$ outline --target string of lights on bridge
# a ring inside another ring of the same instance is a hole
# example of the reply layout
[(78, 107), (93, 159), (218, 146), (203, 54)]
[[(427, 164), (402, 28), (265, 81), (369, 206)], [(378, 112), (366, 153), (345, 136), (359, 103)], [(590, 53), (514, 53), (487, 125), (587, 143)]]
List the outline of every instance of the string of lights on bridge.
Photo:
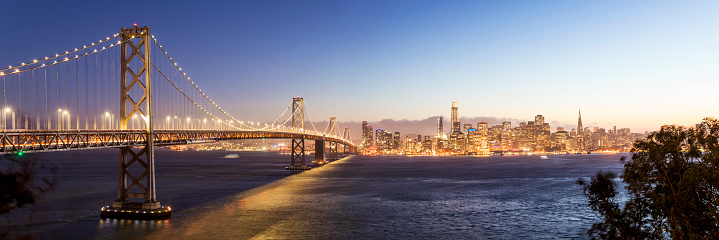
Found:
[[(134, 44), (135, 37), (124, 40), (115, 40), (122, 36), (118, 33), (88, 45), (41, 59), (34, 59), (28, 63), (12, 65), (0, 70), (0, 75), (3, 79), (3, 84), (2, 129), (6, 130), (12, 125), (12, 129), (18, 129), (15, 124), (24, 121), (25, 128), (29, 129), (32, 125), (39, 130), (48, 130), (71, 129), (71, 108), (75, 108), (75, 127), (80, 130), (80, 120), (84, 117), (85, 129), (97, 129), (97, 116), (105, 117), (100, 121), (103, 129), (107, 120), (107, 129), (117, 125), (113, 120), (119, 104), (115, 99), (119, 99), (112, 88), (120, 84), (112, 84), (118, 79), (111, 73), (116, 73), (114, 56), (120, 55), (115, 52), (102, 55), (98, 58), (96, 54), (100, 54), (125, 43)], [(196, 126), (188, 123), (193, 119), (200, 121), (203, 113), (206, 117), (201, 122), (206, 122), (208, 118), (227, 129), (258, 131), (286, 131), (292, 126), (287, 126), (290, 118), (281, 121), (290, 108), (291, 104), (272, 123), (264, 123), (248, 121), (241, 121), (227, 113), (193, 82), (187, 74), (160, 44), (154, 35), (150, 35), (154, 44), (164, 57), (150, 61), (151, 69), (144, 69), (145, 73), (153, 71), (159, 74), (166, 81), (156, 80), (152, 90), (164, 93), (153, 96), (154, 109), (161, 108), (152, 112), (157, 123), (162, 123), (161, 117), (167, 115), (163, 128), (168, 129), (182, 127), (177, 114), (172, 118), (170, 114), (172, 109), (188, 114), (186, 127), (199, 128), (199, 122)], [(296, 129), (303, 132), (326, 135), (336, 132), (335, 126), (329, 126), (322, 134), (316, 129), (306, 106), (304, 110), (313, 129)], [(19, 108), (24, 106), (32, 109), (13, 109), (6, 101), (8, 87), (6, 85), (7, 78), (10, 78), (10, 85), (18, 88), (10, 90), (10, 94), (15, 94), (15, 98), (11, 98)], [(53, 127), (52, 118), (55, 118), (49, 109), (51, 103), (57, 107), (57, 124)], [(80, 86), (88, 93), (94, 87), (93, 101), (89, 100), (88, 94), (80, 96)], [(172, 102), (178, 94), (191, 104)], [(176, 70), (180, 76), (162, 70), (170, 70), (164, 61), (169, 61), (169, 67)], [(80, 84), (80, 69), (84, 70), (85, 85)], [(35, 91), (41, 92), (40, 85), (44, 85), (45, 96), (36, 96)], [(55, 65), (55, 71), (50, 70), (50, 79), (47, 69), (36, 74), (37, 70), (46, 69)], [(80, 116), (81, 107), (85, 107), (85, 113), (93, 116)], [(75, 72), (70, 72), (70, 62), (74, 62)], [(35, 87), (39, 89), (21, 89), (22, 85)], [(19, 75), (28, 72), (32, 80), (26, 81), (28, 77)], [(70, 89), (71, 84), (75, 84), (76, 96)], [(96, 55), (93, 63), (89, 63), (88, 57)], [(81, 68), (79, 60), (85, 58), (85, 65)], [(37, 123), (29, 123), (29, 118), (36, 118)], [(63, 63), (67, 63), (63, 72), (59, 65)], [(12, 112), (12, 124), (7, 123), (10, 114)], [(20, 92), (31, 93), (29, 98)], [(146, 115), (138, 114), (148, 122)], [(177, 124), (171, 123), (172, 119), (177, 119)], [(13, 75), (17, 75), (17, 82), (11, 82), (15, 79)], [(183, 86), (183, 78), (189, 86)], [(49, 92), (54, 83), (54, 92)], [(137, 44), (151, 44), (146, 41)], [(139, 117), (136, 112), (132, 119)], [(132, 128), (139, 127), (133, 122)], [(174, 94), (167, 88), (176, 90)], [(90, 127), (89, 122), (93, 122), (94, 127)], [(138, 55), (145, 58), (143, 52)], [(159, 115), (156, 111), (165, 112)], [(80, 101), (83, 96), (86, 101)], [(46, 121), (40, 122), (41, 117)], [(69, 103), (74, 102), (74, 107)], [(109, 109), (104, 111), (99, 108)], [(50, 97), (56, 98), (50, 101)], [(63, 105), (63, 99), (67, 104)], [(91, 77), (93, 82), (89, 83)], [(207, 101), (203, 103), (198, 100)], [(91, 71), (93, 76), (89, 76)], [(28, 98), (32, 104), (28, 103)]]

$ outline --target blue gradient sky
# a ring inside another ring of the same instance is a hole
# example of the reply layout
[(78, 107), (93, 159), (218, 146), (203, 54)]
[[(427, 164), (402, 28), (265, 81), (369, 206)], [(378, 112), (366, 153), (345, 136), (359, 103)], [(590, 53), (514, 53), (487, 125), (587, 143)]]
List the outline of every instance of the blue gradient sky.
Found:
[[(510, 118), (530, 120), (539, 113), (548, 120), (576, 124), (577, 110), (582, 109), (585, 126), (631, 127), (633, 131), (655, 130), (663, 124), (695, 124), (705, 116), (719, 116), (719, 1), (678, 2), (674, 1), (364, 1), (71, 1), (5, 1), (0, 6), (0, 22), (4, 28), (0, 40), (0, 66), (11, 65), (74, 48), (107, 37), (134, 23), (151, 28), (151, 32), (191, 78), (224, 109), (247, 121), (272, 121), (287, 107), (294, 96), (303, 96), (314, 121), (336, 116), (340, 121), (395, 119), (417, 120), (440, 114), (449, 115), (451, 101), (459, 102), (461, 116)], [(133, 6), (145, 7), (134, 11)]]

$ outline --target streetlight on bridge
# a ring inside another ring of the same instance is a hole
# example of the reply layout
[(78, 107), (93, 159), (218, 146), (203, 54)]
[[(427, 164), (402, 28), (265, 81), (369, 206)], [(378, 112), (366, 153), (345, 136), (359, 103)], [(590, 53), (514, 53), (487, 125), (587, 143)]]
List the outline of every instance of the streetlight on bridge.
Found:
[(3, 129), (7, 129), (7, 114), (11, 113), (12, 115), (11, 122), (12, 120), (12, 128), (10, 129), (15, 129), (15, 113), (10, 107), (6, 107), (3, 112)]

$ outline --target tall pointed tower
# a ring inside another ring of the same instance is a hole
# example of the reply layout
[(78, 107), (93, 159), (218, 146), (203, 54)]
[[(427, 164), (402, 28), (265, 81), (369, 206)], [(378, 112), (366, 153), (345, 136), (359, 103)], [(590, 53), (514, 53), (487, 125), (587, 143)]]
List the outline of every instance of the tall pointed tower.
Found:
[(586, 151), (585, 150), (585, 137), (584, 130), (582, 124), (581, 114), (581, 110), (579, 110), (578, 120), (577, 139), (577, 151), (582, 152)]
[(442, 139), (444, 135), (443, 124), (443, 116), (440, 115), (438, 119), (437, 128), (437, 136), (435, 136), (439, 139)]
[(451, 114), (452, 128), (452, 132), (460, 132), (460, 123), (458, 120), (458, 106), (457, 102), (452, 102)]

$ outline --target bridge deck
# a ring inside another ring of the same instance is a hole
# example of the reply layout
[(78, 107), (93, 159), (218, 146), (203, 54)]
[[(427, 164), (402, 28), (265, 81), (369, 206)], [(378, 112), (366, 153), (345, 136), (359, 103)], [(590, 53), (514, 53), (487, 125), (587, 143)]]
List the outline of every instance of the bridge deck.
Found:
[[(19, 152), (41, 152), (106, 148), (144, 146), (147, 142), (147, 133), (143, 130), (74, 130), (56, 131), (34, 130), (18, 130), (16, 131), (2, 131), (0, 139), (0, 154), (7, 154)], [(314, 134), (282, 132), (258, 131), (203, 130), (155, 130), (153, 134), (154, 145), (158, 146), (209, 142), (220, 140), (247, 139), (259, 139), (263, 138), (278, 139), (296, 139), (301, 138), (313, 140), (322, 140), (323, 136)], [(333, 141), (348, 145), (354, 145), (346, 141), (335, 137), (324, 137), (327, 141)]]

